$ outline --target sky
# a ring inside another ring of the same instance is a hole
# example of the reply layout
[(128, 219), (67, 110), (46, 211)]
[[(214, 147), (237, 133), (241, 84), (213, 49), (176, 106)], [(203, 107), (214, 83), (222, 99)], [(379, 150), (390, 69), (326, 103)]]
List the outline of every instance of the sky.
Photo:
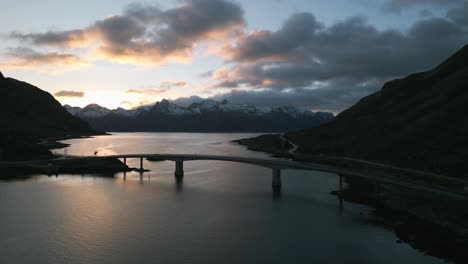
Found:
[(93, 102), (112, 109), (119, 107), (128, 109), (156, 102), (165, 98), (184, 105), (205, 98), (220, 100), (226, 99), (234, 103), (277, 106), (288, 105), (319, 111), (341, 112), (363, 97), (380, 89), (385, 82), (416, 72), (429, 70), (468, 43), (468, 0), (210, 0), (150, 0), (141, 2), (126, 0), (82, 0), (78, 1), (48, 0), (36, 1), (18, 0), (12, 1), (0, 0), (2, 8), (0, 39), (0, 70), (4, 75), (31, 83), (53, 94), (60, 103), (83, 107)]

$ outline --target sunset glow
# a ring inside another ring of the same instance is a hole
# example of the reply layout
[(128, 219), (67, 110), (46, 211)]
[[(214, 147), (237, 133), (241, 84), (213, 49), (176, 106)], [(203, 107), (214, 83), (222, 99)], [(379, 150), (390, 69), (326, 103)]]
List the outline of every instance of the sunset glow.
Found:
[[(41, 1), (45, 18), (39, 22), (25, 18), (29, 15), (11, 4), (5, 4), (5, 13), (14, 13), (16, 17), (6, 16), (0, 18), (4, 25), (0, 57), (0, 69), (8, 76), (16, 77), (35, 84), (51, 93), (68, 92), (55, 97), (62, 103), (79, 106), (96, 103), (109, 108), (130, 108), (145, 104), (151, 104), (164, 98), (175, 99), (193, 96), (223, 98), (239, 103), (251, 103), (257, 105), (288, 105), (339, 112), (364, 96), (379, 89), (384, 82), (408, 72), (424, 70), (460, 47), (467, 40), (466, 28), (450, 11), (456, 3), (443, 6), (439, 4), (424, 6), (431, 16), (420, 15), (421, 7), (416, 4), (399, 4), (395, 1), (383, 1), (379, 7), (362, 1), (266, 1), (193, 0), (175, 1), (168, 0), (144, 3), (117, 1), (92, 7), (95, 12), (81, 12), (93, 3), (89, 0), (81, 1), (73, 6), (54, 0)], [(415, 53), (410, 61), (404, 61), (408, 52), (421, 41), (438, 52), (424, 51)], [(434, 40), (429, 30), (435, 22), (442, 29), (438, 40)], [(167, 80), (177, 80), (185, 85), (162, 85)], [(62, 10), (61, 16), (48, 15), (49, 10)], [(445, 39), (444, 32), (458, 32)], [(329, 9), (335, 5), (341, 5), (339, 10)]]

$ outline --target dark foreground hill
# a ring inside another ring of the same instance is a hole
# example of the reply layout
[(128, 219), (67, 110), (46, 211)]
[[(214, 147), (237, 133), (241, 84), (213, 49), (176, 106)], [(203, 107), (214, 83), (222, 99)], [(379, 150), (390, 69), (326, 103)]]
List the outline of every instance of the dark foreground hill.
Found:
[(299, 145), (299, 151), (303, 153), (352, 157), (445, 174), (458, 177), (468, 177), (467, 163), (468, 159), (468, 44), (443, 63), (430, 71), (413, 74), (405, 78), (391, 81), (385, 84), (381, 91), (366, 97), (352, 107), (338, 115), (335, 120), (320, 127), (287, 134), (287, 138)]
[(43, 138), (71, 136), (79, 136), (97, 134), (86, 122), (69, 114), (52, 95), (30, 84), (10, 78), (5, 78), (0, 72), (0, 160), (19, 160), (48, 157), (50, 154), (46, 149), (36, 144)]

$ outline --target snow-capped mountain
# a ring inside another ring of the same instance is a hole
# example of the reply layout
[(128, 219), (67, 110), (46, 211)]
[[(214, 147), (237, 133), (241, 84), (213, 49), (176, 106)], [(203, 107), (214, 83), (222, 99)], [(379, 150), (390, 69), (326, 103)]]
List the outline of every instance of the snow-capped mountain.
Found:
[(181, 107), (165, 99), (161, 101), (156, 103), (150, 110), (154, 112), (164, 113), (170, 115), (182, 115), (191, 113), (186, 109), (187, 108)]
[(69, 105), (64, 105), (64, 107), (67, 111), (73, 115), (84, 119), (93, 118), (100, 118), (109, 115), (113, 115), (125, 117), (134, 117), (138, 115), (143, 112), (151, 110), (151, 106), (143, 106), (135, 109), (127, 110), (119, 107), (119, 108), (112, 110), (109, 109), (96, 104), (90, 104), (83, 108), (77, 107), (73, 107)]
[(102, 117), (110, 113), (112, 111), (108, 109), (97, 104), (90, 104), (83, 108), (77, 107), (72, 107), (68, 105), (64, 105), (64, 108), (73, 115), (83, 118), (95, 118)]
[(144, 106), (130, 110), (120, 108), (112, 110), (95, 104), (89, 105), (83, 108), (64, 106), (70, 113), (86, 120), (98, 129), (110, 131), (217, 131), (233, 132), (237, 131), (241, 132), (285, 131), (316, 126), (330, 121), (334, 118), (333, 114), (324, 112), (315, 112), (290, 106), (274, 107), (259, 107), (251, 105), (234, 104), (224, 100), (220, 102), (209, 99), (191, 104), (187, 107), (183, 107), (165, 99), (152, 105)]

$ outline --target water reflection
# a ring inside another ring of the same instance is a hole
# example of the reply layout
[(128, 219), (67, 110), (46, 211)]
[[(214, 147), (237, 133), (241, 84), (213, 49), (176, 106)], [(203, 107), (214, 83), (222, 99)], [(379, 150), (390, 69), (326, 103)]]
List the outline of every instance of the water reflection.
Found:
[[(394, 233), (375, 224), (366, 212), (367, 207), (347, 203), (329, 193), (340, 189), (338, 175), (318, 172), (284, 171), (281, 196), (275, 196), (272, 190), (271, 170), (244, 164), (221, 162), (194, 161), (184, 164), (185, 175), (182, 182), (174, 179), (174, 162), (145, 162), (145, 166), (152, 171), (147, 173), (128, 172), (103, 177), (95, 175), (61, 175), (57, 177), (37, 176), (33, 179), (24, 181), (0, 182), (0, 263), (249, 263), (284, 263), (295, 262), (314, 263), (442, 263), (437, 259), (425, 255), (404, 244), (395, 244), (397, 238)], [(135, 133), (89, 139), (72, 140), (68, 153), (73, 154), (90, 152), (96, 149), (111, 153), (152, 152), (181, 153), (185, 150), (209, 154), (236, 155), (266, 157), (266, 154), (251, 152), (228, 141), (251, 135), (215, 134), (143, 134)], [(138, 167), (139, 160), (128, 160), (129, 166)]]
[(175, 187), (176, 193), (182, 193), (183, 191), (183, 189), (184, 185), (183, 180), (176, 180), (175, 183)]

